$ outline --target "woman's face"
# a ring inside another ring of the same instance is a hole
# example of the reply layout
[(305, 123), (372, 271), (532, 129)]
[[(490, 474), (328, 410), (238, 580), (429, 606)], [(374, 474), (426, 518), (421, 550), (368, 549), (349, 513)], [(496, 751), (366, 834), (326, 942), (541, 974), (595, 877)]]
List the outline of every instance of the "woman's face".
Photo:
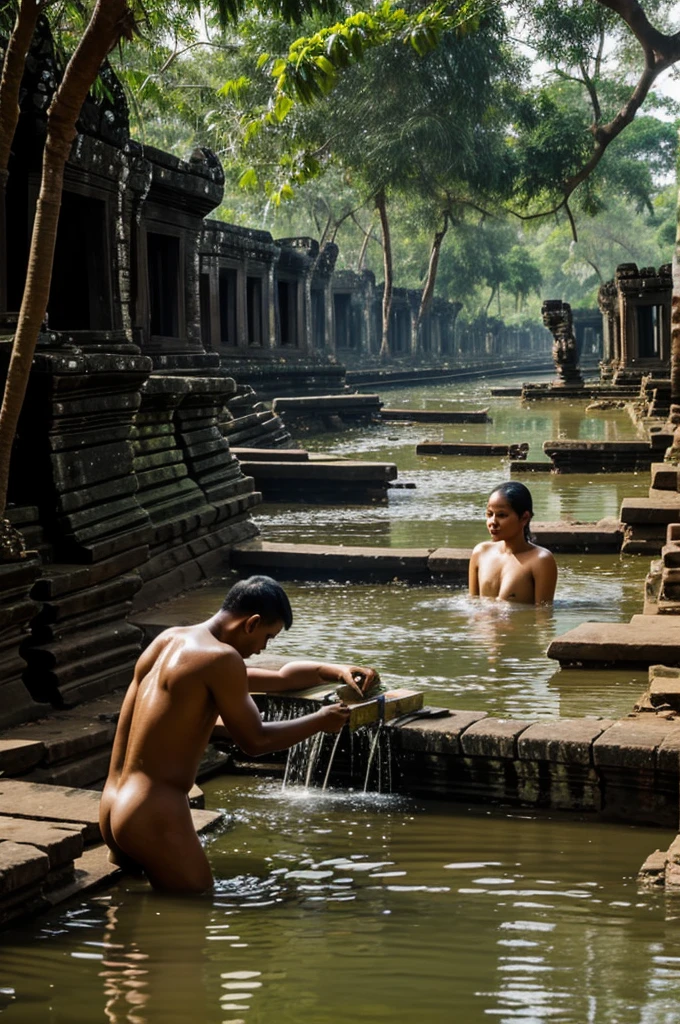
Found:
[(494, 492), (488, 500), (486, 512), (486, 524), (493, 541), (498, 541), (512, 539), (518, 535), (523, 535), (525, 525), (529, 522), (530, 513), (526, 511), (520, 516), (512, 508), (505, 497), (500, 492)]

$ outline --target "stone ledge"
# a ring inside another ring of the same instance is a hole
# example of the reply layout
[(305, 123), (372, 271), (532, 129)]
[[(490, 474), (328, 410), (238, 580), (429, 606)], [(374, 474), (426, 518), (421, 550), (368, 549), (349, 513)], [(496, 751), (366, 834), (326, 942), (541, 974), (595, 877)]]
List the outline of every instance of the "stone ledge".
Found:
[(594, 741), (604, 733), (614, 723), (609, 720), (569, 719), (558, 719), (536, 722), (523, 732), (518, 741), (518, 756), (521, 760), (583, 765), (588, 766), (593, 764), (592, 746)]
[(532, 723), (527, 721), (511, 720), (486, 717), (471, 724), (460, 736), (460, 745), (464, 755), (492, 758), (502, 758), (513, 759), (517, 757), (517, 748), (518, 740), (524, 732)]
[(680, 736), (680, 726), (655, 718), (650, 723), (642, 718), (620, 720), (609, 727), (604, 734), (597, 738), (593, 744), (593, 759), (596, 767), (609, 767), (654, 770), (657, 766), (657, 750), (664, 741), (674, 736)]

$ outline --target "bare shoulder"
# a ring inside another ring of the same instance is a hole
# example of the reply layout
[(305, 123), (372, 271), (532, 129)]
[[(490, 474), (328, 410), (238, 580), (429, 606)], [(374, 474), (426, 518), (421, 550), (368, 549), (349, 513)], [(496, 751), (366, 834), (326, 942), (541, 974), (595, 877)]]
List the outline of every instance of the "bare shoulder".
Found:
[(543, 563), (555, 564), (555, 558), (551, 551), (543, 547), (534, 544), (535, 552), (535, 557)]
[(478, 556), (489, 550), (493, 549), (495, 545), (493, 541), (484, 541), (479, 543), (473, 548), (472, 555), (474, 556)]

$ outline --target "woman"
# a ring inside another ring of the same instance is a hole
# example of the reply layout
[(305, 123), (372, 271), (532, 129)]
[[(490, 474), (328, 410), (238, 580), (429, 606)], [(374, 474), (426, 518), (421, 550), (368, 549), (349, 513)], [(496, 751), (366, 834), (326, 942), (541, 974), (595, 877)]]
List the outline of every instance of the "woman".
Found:
[(527, 487), (515, 480), (502, 484), (494, 490), (488, 501), (486, 512), (487, 527), (492, 539), (474, 547), (469, 566), (469, 591), (471, 595), (493, 598), (527, 604), (550, 604), (553, 599), (557, 578), (557, 567), (551, 551), (531, 543), (529, 524), (533, 514), (532, 497)]

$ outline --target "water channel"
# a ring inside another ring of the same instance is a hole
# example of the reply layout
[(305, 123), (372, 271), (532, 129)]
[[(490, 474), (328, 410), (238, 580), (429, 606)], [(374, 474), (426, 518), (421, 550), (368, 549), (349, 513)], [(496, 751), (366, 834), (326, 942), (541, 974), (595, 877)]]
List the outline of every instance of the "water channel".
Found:
[[(645, 856), (673, 838), (666, 832), (546, 815), (409, 800), (392, 795), (281, 790), (280, 781), (223, 777), (205, 783), (207, 805), (225, 810), (225, 828), (206, 843), (218, 884), (212, 895), (193, 901), (158, 898), (136, 879), (66, 907), (0, 937), (0, 1018), (11, 1024), (101, 1022), (140, 1024), (332, 1024), (424, 1021), (429, 1024), (523, 1021), (527, 1024), (674, 1024), (680, 1017), (680, 905), (675, 898), (638, 892), (634, 877)], [(550, 637), (586, 619), (621, 620), (640, 610), (648, 559), (593, 555), (561, 556), (557, 601), (552, 614), (472, 603), (463, 590), (431, 587), (296, 584), (288, 586), (297, 615), (292, 630), (277, 641), (278, 654), (374, 663), (387, 681), (423, 687), (430, 704), (480, 709), (510, 717), (623, 715), (645, 686), (643, 673), (561, 671), (543, 655)], [(388, 506), (344, 509), (266, 506), (257, 513), (265, 538), (372, 545), (468, 547), (485, 536), (483, 512), (489, 490), (508, 473), (503, 460), (423, 460), (414, 456), (415, 440), (444, 438), (529, 440), (533, 460), (547, 437), (632, 438), (636, 430), (625, 412), (584, 414), (584, 406), (545, 404), (523, 408), (515, 398), (489, 399), (483, 382), (385, 394), (391, 406), (490, 405), (494, 424), (464, 427), (384, 426), (304, 439), (307, 446), (358, 457), (394, 460), (417, 489), (392, 492)], [(539, 474), (526, 478), (534, 495), (537, 519), (616, 517), (621, 497), (646, 493), (650, 476), (556, 477)], [(195, 621), (213, 611), (226, 583), (218, 581), (172, 604), (174, 621)]]

